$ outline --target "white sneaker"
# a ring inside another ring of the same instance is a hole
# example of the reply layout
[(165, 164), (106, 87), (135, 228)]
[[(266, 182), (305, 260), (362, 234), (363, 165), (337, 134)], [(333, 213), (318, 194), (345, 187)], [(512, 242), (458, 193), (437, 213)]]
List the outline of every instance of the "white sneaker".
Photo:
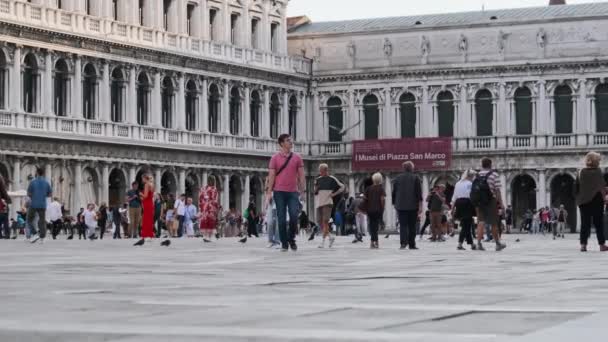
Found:
[(333, 248), (332, 247), (335, 241), (335, 237), (333, 236), (331, 236), (329, 240), (329, 248)]
[(29, 241), (31, 242), (29, 243), (33, 243), (32, 244), (37, 242), (41, 239), (40, 238), (37, 234), (32, 236), (31, 236)]
[(268, 244), (267, 248), (271, 248), (275, 246), (275, 244), (273, 243), (269, 243), (269, 246)]

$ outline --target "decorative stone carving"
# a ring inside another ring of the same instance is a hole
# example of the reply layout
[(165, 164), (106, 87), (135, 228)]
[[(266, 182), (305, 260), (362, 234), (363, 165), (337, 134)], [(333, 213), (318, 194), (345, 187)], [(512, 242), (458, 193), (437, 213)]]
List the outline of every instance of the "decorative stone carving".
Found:
[(392, 56), (393, 52), (393, 46), (389, 38), (385, 38), (384, 41), (384, 53), (385, 57), (389, 58)]
[(537, 38), (536, 39), (538, 48), (543, 49), (546, 47), (546, 33), (543, 28), (540, 28), (537, 34)]
[(421, 43), (420, 47), (421, 51), (421, 59), (422, 57), (421, 63), (423, 64), (427, 64), (428, 62), (428, 58), (430, 51), (430, 43), (427, 37), (423, 35), (421, 39)]
[(510, 33), (505, 33), (504, 31), (500, 30), (498, 34), (498, 42), (497, 47), (498, 45), (499, 54), (504, 55), (506, 47), (508, 36), (509, 38)]

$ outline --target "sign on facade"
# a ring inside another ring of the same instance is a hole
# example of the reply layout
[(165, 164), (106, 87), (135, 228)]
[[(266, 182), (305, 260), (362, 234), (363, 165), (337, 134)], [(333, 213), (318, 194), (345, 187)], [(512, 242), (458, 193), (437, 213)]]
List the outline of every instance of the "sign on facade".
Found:
[(402, 170), (402, 164), (406, 161), (411, 161), (415, 164), (416, 170), (431, 171), (450, 169), (452, 158), (452, 138), (406, 138), (402, 139), (368, 140), (353, 141), (352, 167), (353, 171), (398, 171)]

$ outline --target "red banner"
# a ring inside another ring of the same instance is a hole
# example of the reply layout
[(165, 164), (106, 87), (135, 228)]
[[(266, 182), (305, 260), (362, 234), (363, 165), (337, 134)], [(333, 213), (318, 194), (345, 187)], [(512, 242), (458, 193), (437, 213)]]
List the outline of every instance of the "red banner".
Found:
[(412, 161), (415, 165), (415, 169), (429, 171), (450, 169), (452, 158), (452, 138), (405, 138), (401, 139), (371, 140), (353, 141), (352, 167), (353, 171), (398, 171), (402, 170), (402, 164), (406, 161)]

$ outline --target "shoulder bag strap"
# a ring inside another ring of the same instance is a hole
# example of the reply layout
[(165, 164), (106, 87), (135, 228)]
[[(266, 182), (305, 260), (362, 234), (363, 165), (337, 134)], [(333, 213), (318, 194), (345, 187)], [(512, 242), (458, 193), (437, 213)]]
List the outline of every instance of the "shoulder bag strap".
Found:
[(292, 154), (291, 152), (287, 159), (281, 167), (277, 172), (275, 176), (278, 176), (288, 165), (293, 156), (293, 152)]

